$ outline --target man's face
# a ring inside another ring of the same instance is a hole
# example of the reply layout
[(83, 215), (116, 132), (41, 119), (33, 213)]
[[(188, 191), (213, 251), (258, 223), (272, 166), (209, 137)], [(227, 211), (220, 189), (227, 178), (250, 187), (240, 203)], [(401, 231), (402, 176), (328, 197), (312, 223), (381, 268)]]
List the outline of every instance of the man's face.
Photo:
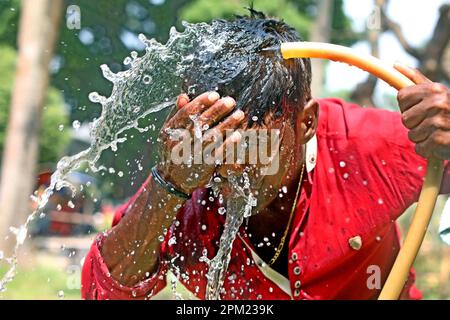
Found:
[(234, 163), (226, 163), (219, 167), (217, 172), (221, 176), (225, 178), (220, 187), (222, 195), (227, 197), (232, 191), (227, 179), (230, 175), (240, 176), (243, 172), (247, 172), (249, 177), (252, 191), (257, 196), (259, 209), (263, 208), (279, 194), (280, 187), (286, 179), (286, 175), (292, 163), (296, 159), (304, 159), (298, 153), (303, 151), (299, 146), (295, 128), (289, 115), (274, 118), (273, 114), (267, 114), (261, 124), (254, 123), (250, 128), (248, 125), (248, 121), (244, 121), (242, 126), (238, 130), (241, 136), (241, 140), (235, 144), (235, 155), (245, 155), (245, 157), (236, 157)]

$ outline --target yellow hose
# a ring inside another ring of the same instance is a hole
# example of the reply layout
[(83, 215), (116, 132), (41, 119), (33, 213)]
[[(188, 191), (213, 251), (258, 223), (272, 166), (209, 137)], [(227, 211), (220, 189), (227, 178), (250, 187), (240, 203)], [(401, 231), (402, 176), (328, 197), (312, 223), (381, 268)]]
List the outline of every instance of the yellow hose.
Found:
[[(380, 294), (379, 300), (393, 300), (398, 299), (405, 284), (411, 267), (413, 264), (421, 245), (431, 218), (439, 191), (444, 170), (443, 161), (433, 158), (428, 159), (425, 181), (422, 188), (414, 215), (403, 245)], [(297, 58), (321, 58), (346, 63), (354, 66), (366, 71), (383, 80), (398, 90), (415, 84), (411, 80), (391, 66), (384, 63), (375, 57), (367, 55), (362, 55), (349, 48), (332, 44), (312, 42), (291, 42), (281, 44), (281, 53), (284, 59)]]

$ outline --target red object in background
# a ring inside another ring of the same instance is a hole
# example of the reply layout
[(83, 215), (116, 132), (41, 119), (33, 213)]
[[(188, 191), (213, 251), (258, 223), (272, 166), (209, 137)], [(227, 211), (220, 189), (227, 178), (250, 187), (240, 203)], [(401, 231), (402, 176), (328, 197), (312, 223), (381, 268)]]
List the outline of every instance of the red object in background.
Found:
[(38, 174), (37, 185), (40, 186), (44, 186), (46, 187), (50, 185), (51, 177), (51, 175), (54, 173), (51, 171), (43, 171)]
[[(369, 277), (380, 270), (381, 286), (387, 277), (400, 247), (398, 230), (394, 221), (418, 198), (425, 173), (426, 161), (415, 153), (413, 144), (407, 139), (407, 131), (403, 126), (398, 113), (356, 106), (337, 99), (325, 99), (320, 101), (320, 117), (317, 135), (318, 143), (318, 157), (316, 167), (304, 180), (289, 242), (288, 286), (293, 299), (375, 299), (381, 291), (368, 285)], [(112, 278), (99, 252), (105, 235), (98, 236), (85, 260), (82, 276), (82, 297), (86, 299), (144, 299), (154, 297), (166, 284), (165, 277), (171, 259), (181, 273), (188, 275), (188, 279), (181, 277), (181, 282), (199, 298), (204, 298), (206, 282), (207, 265), (198, 261), (206, 247), (209, 259), (215, 255), (217, 248), (214, 243), (220, 239), (224, 218), (217, 213), (218, 203), (209, 201), (209, 190), (199, 189), (178, 213), (177, 220), (181, 222), (178, 227), (172, 226), (162, 244), (161, 265), (157, 273), (133, 287), (124, 287)], [(251, 245), (242, 227), (234, 243), (224, 286), (226, 291), (222, 299), (291, 299), (290, 295), (266, 276), (257, 264), (249, 249)], [(413, 286), (414, 276), (412, 271), (409, 280), (402, 294), (403, 298), (421, 299), (421, 293)], [(143, 187), (134, 197), (117, 211), (114, 223), (118, 223), (128, 207), (142, 191)], [(361, 238), (361, 249), (355, 249), (350, 246), (349, 240), (356, 237)], [(175, 237), (177, 243), (169, 245), (169, 237)], [(448, 163), (444, 182), (448, 183)], [(207, 205), (201, 205), (202, 200), (206, 201)]]

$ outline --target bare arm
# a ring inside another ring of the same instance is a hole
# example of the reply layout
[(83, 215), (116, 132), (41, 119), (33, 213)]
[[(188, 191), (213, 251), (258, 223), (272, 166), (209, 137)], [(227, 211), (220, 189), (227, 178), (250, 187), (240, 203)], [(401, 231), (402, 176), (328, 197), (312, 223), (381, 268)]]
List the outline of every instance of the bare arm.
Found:
[(116, 227), (112, 229), (110, 233), (106, 238), (101, 250), (103, 258), (109, 269), (113, 278), (117, 279), (121, 283), (128, 286), (131, 286), (144, 279), (149, 272), (151, 274), (157, 271), (159, 261), (160, 247), (161, 242), (158, 238), (163, 236), (163, 231), (170, 226), (184, 200), (175, 196), (169, 194), (152, 179), (150, 179), (149, 183), (129, 209), (127, 213)]

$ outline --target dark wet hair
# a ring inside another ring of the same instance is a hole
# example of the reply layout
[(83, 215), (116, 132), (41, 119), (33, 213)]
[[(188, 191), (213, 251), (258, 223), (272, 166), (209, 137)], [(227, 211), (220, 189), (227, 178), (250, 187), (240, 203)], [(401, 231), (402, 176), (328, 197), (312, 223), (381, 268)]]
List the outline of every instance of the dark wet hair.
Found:
[(269, 17), (250, 8), (250, 16), (237, 16), (233, 21), (219, 20), (214, 20), (211, 24), (213, 32), (210, 36), (215, 37), (222, 37), (227, 40), (218, 48), (205, 53), (203, 49), (194, 51), (191, 67), (185, 74), (184, 90), (192, 97), (202, 92), (216, 90), (223, 96), (230, 96), (236, 99), (238, 108), (242, 109), (248, 115), (250, 127), (255, 121), (261, 123), (267, 113), (272, 112), (277, 117), (290, 113), (294, 114), (301, 110), (306, 102), (310, 97), (311, 68), (309, 59), (295, 59), (283, 60), (280, 54), (264, 50), (268, 48), (278, 48), (282, 42), (302, 41), (296, 31), (286, 23)]

